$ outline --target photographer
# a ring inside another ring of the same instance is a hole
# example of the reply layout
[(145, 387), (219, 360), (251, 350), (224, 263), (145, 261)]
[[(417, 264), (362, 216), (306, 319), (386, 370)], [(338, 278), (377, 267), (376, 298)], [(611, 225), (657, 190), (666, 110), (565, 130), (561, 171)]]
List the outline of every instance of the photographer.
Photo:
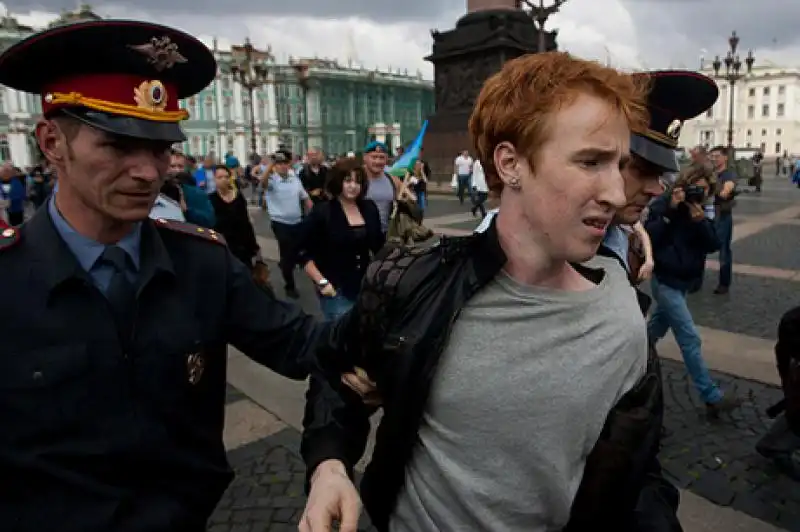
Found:
[(652, 340), (656, 342), (665, 336), (668, 329), (672, 329), (688, 372), (700, 397), (705, 403), (709, 417), (717, 417), (720, 412), (732, 410), (741, 404), (737, 398), (725, 396), (712, 381), (701, 352), (701, 340), (686, 301), (686, 294), (703, 274), (706, 255), (719, 249), (719, 243), (713, 222), (714, 214), (713, 205), (709, 203), (712, 173), (708, 168), (700, 165), (692, 165), (683, 171), (672, 189), (651, 204), (645, 227), (651, 239), (655, 264), (654, 275), (651, 284), (656, 307), (648, 323), (648, 331)]

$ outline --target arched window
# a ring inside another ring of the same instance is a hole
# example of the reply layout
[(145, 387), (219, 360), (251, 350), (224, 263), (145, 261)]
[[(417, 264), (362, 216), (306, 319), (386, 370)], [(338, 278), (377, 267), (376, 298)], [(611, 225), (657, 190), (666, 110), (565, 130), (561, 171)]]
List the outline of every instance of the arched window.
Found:
[(196, 136), (193, 136), (191, 142), (191, 151), (193, 154), (197, 154), (201, 151), (201, 146), (200, 137)]
[(234, 149), (234, 138), (232, 135), (228, 135), (226, 139), (226, 149), (225, 147), (226, 152), (235, 150)]

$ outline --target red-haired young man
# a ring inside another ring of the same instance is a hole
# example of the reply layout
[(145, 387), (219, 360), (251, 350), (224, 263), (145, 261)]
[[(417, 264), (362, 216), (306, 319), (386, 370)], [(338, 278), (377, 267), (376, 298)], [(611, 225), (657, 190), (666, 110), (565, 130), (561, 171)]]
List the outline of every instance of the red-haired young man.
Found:
[[(647, 81), (560, 52), (524, 56), (509, 62), (483, 86), (470, 121), (470, 131), (490, 189), (500, 196), (500, 211), (484, 233), (446, 240), (428, 250), (394, 250), (371, 266), (354, 312), (349, 316), (355, 349), (342, 355), (344, 372), (348, 363), (363, 369), (374, 383), (384, 412), (374, 452), (361, 486), (361, 496), (374, 525), (383, 532), (494, 530), (536, 532), (555, 530), (675, 531), (681, 526), (676, 521), (677, 491), (662, 479), (656, 458), (661, 422), (661, 387), (657, 363), (649, 355), (644, 319), (624, 270), (612, 258), (594, 257), (616, 212), (627, 203), (621, 169), (629, 159), (631, 132), (645, 129)], [(363, 453), (372, 396), (358, 397), (363, 380), (347, 374), (336, 394), (321, 380), (312, 381), (302, 450), (310, 472), (310, 494), (300, 531), (326, 531), (333, 518), (342, 518), (342, 530), (354, 531), (359, 499), (347, 474)]]

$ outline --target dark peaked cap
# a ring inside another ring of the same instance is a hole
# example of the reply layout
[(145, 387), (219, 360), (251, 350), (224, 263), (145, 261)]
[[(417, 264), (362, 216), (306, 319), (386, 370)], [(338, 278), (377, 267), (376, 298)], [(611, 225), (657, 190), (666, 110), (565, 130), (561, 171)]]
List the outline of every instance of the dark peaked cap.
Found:
[(16, 43), (0, 55), (0, 83), (15, 89), (41, 95), (44, 114), (49, 117), (58, 112), (70, 115), (96, 128), (115, 134), (145, 139), (178, 142), (186, 139), (178, 123), (188, 117), (188, 112), (179, 106), (179, 100), (194, 95), (210, 84), (216, 76), (216, 62), (211, 51), (198, 39), (179, 30), (151, 23), (125, 20), (100, 20), (74, 23), (45, 30)]
[(638, 73), (633, 75), (649, 77), (651, 86), (647, 101), (650, 118), (649, 128), (642, 132), (634, 132), (631, 136), (631, 152), (667, 171), (675, 172), (679, 170), (675, 154), (681, 130), (684, 122), (697, 116), (711, 108), (718, 98), (719, 90), (716, 83), (709, 77), (690, 71), (679, 71), (671, 70)]

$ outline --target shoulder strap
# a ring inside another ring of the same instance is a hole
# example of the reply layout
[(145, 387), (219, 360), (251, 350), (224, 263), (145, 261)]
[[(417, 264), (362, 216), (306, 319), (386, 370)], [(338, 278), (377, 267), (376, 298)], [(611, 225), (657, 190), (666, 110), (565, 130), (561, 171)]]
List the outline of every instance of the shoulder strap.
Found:
[(0, 230), (0, 252), (4, 251), (13, 247), (21, 241), (20, 233), (17, 229), (9, 227)]
[(157, 227), (192, 236), (222, 245), (226, 245), (226, 241), (223, 235), (212, 229), (205, 228), (191, 224), (163, 218), (159, 218), (154, 221)]

